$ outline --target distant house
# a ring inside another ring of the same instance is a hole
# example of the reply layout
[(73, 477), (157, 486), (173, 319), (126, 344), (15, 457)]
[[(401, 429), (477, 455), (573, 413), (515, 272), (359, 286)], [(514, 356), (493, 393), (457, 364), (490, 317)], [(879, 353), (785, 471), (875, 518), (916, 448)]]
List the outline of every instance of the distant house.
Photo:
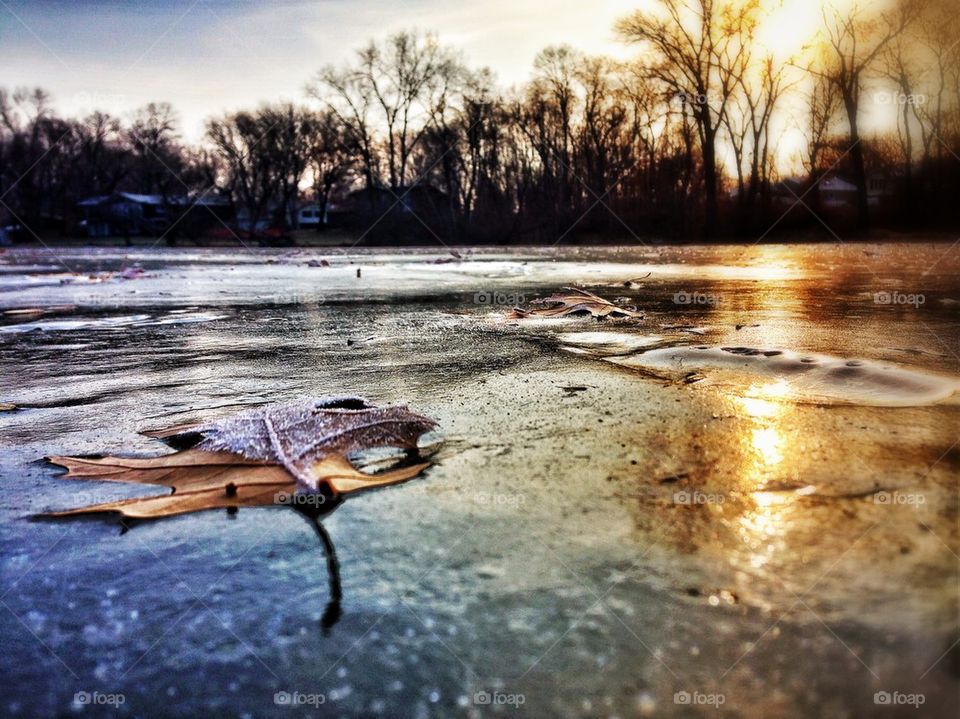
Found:
[(895, 172), (890, 173), (876, 172), (868, 173), (867, 180), (867, 187), (868, 201), (870, 206), (877, 207), (881, 206), (885, 203), (891, 201), (898, 193), (902, 192), (903, 177), (901, 173)]
[(175, 221), (182, 224), (185, 231), (196, 223), (205, 224), (208, 218), (215, 222), (217, 218), (225, 219), (229, 212), (229, 203), (225, 198), (204, 196), (195, 198), (186, 196), (166, 197), (158, 195), (115, 192), (111, 194), (86, 198), (76, 204), (82, 218), (78, 226), (87, 237), (159, 235), (167, 231)]
[(320, 210), (319, 204), (309, 203), (300, 206), (297, 211), (296, 226), (303, 228), (315, 228), (320, 225), (326, 223), (326, 218), (321, 215), (325, 214)]
[(851, 207), (856, 205), (857, 191), (856, 185), (837, 176), (823, 178), (818, 185), (818, 189), (821, 205), (825, 207)]
[(382, 187), (356, 189), (345, 196), (342, 201), (335, 204), (328, 210), (331, 214), (335, 213), (344, 217), (365, 222), (371, 217), (391, 217), (395, 221), (421, 223), (440, 223), (449, 218), (450, 213), (449, 198), (444, 192), (428, 185), (415, 185), (407, 188), (399, 188), (395, 191)]
[[(819, 183), (818, 188), (820, 199), (823, 206), (837, 208), (854, 208), (857, 203), (857, 184), (839, 176), (833, 175), (824, 179)], [(867, 175), (867, 192), (868, 204), (872, 207), (880, 207), (891, 200), (897, 193), (902, 178), (897, 173), (872, 172)]]
[(160, 195), (145, 195), (130, 193), (116, 192), (109, 195), (96, 196), (85, 199), (76, 204), (81, 214), (80, 227), (88, 237), (101, 237), (125, 235), (158, 234), (169, 224), (169, 216)]

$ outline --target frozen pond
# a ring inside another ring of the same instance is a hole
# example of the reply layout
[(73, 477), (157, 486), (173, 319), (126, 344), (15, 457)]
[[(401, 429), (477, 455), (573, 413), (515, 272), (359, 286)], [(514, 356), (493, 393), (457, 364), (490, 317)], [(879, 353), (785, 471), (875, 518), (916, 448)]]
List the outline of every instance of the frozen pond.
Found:
[[(458, 259), (442, 252), (114, 249), (8, 250), (0, 255), (0, 398), (19, 409), (0, 412), (2, 703), (3, 715), (334, 716), (696, 716), (717, 713), (747, 717), (955, 716), (960, 679), (960, 508), (957, 479), (960, 466), (960, 250), (947, 243), (691, 248), (477, 250)], [(431, 469), (413, 482), (350, 498), (323, 521), (340, 561), (341, 602), (336, 607), (323, 549), (309, 526), (291, 510), (265, 508), (196, 514), (123, 528), (115, 518), (31, 522), (30, 514), (154, 492), (150, 488), (57, 479), (62, 471), (39, 460), (47, 455), (154, 454), (169, 450), (138, 431), (301, 397), (346, 394), (408, 405), (440, 422), (444, 442)], [(645, 313), (642, 320), (509, 319), (508, 309), (575, 285)]]

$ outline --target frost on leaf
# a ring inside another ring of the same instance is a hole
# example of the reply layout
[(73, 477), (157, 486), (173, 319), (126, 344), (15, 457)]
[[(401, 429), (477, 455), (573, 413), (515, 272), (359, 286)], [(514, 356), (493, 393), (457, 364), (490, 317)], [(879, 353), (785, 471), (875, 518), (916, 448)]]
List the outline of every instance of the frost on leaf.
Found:
[(105, 503), (51, 514), (58, 516), (116, 511), (131, 518), (153, 518), (215, 508), (230, 508), (295, 503), (295, 498), (310, 495), (331, 498), (414, 478), (430, 465), (427, 461), (372, 475), (357, 470), (346, 457), (350, 453), (378, 447), (394, 447), (416, 452), (419, 436), (435, 428), (437, 423), (402, 406), (377, 407), (358, 397), (340, 397), (265, 406), (214, 422), (179, 426), (145, 433), (164, 440), (181, 451), (152, 458), (110, 458), (52, 457), (48, 460), (69, 470), (64, 477), (150, 484), (172, 488), (171, 494)]

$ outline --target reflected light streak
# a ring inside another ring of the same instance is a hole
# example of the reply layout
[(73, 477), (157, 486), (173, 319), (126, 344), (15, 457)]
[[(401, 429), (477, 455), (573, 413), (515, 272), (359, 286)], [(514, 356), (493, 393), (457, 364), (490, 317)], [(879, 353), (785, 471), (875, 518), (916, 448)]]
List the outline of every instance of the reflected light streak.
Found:
[(764, 566), (776, 550), (781, 540), (795, 494), (781, 491), (756, 491), (771, 479), (771, 473), (780, 469), (789, 448), (782, 429), (791, 405), (781, 400), (790, 394), (789, 384), (783, 380), (771, 383), (751, 386), (744, 395), (735, 400), (750, 421), (750, 426), (744, 429), (743, 437), (745, 461), (743, 475), (744, 486), (754, 503), (754, 507), (739, 518), (738, 534), (750, 550), (748, 561), (753, 568), (758, 569)]

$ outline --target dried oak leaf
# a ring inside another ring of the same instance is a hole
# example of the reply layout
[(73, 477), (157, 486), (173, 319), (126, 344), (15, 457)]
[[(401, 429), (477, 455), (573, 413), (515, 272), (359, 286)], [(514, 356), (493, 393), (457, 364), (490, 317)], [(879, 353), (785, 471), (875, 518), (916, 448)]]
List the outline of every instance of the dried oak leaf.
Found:
[(574, 288), (564, 288), (565, 293), (534, 300), (530, 303), (534, 307), (527, 309), (516, 308), (509, 314), (513, 318), (546, 317), (546, 318), (576, 315), (589, 315), (599, 319), (612, 318), (643, 318), (643, 314), (634, 307), (627, 307), (618, 305), (585, 290)]
[(144, 433), (186, 450), (153, 458), (89, 458), (53, 456), (48, 460), (67, 469), (66, 478), (83, 478), (166, 486), (173, 490), (171, 494), (115, 501), (46, 515), (59, 516), (107, 512), (118, 512), (130, 518), (155, 518), (209, 509), (292, 504), (297, 496), (308, 495), (318, 499), (303, 504), (317, 504), (354, 492), (408, 480), (420, 474), (431, 463), (423, 462), (372, 475), (357, 470), (346, 457), (349, 452), (379, 447), (397, 447), (415, 451), (420, 435), (435, 428), (437, 423), (402, 406), (376, 407), (355, 396), (270, 405), (214, 422), (180, 426)]

